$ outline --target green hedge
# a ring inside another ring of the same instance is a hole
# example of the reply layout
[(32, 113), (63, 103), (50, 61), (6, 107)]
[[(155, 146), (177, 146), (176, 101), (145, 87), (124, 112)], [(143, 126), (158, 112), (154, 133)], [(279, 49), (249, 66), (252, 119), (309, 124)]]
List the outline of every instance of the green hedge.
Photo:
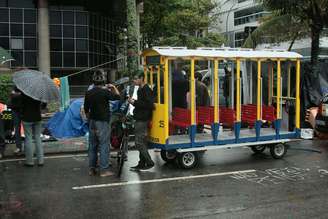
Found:
[(9, 100), (10, 93), (14, 85), (13, 86), (12, 80), (12, 76), (10, 74), (0, 73), (0, 101), (1, 103), (5, 103), (7, 104)]

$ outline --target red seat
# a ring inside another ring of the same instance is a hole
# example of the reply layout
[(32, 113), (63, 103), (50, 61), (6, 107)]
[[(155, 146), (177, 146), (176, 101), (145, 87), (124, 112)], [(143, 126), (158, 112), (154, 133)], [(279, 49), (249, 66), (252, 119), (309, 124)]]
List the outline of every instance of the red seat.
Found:
[[(186, 128), (190, 126), (191, 124), (191, 112), (189, 109), (179, 108), (174, 108), (172, 112), (172, 119), (170, 123), (174, 126), (183, 127), (181, 128)], [(197, 112), (196, 114), (196, 122), (197, 120)]]
[(272, 122), (276, 120), (276, 111), (274, 107), (272, 106), (267, 106), (263, 105), (262, 110), (262, 119), (268, 121)]
[(210, 125), (214, 123), (214, 107), (209, 106), (207, 107), (203, 106), (199, 106), (198, 108), (197, 106), (198, 122), (197, 124), (205, 125), (203, 124)]
[(233, 127), (235, 120), (236, 122), (235, 110), (230, 108), (220, 107), (219, 110), (219, 122), (226, 126), (231, 127)]
[(242, 122), (243, 122), (247, 123), (250, 127), (254, 127), (254, 125), (257, 119), (257, 106), (252, 104), (248, 104), (246, 105), (242, 105), (241, 108), (241, 118)]

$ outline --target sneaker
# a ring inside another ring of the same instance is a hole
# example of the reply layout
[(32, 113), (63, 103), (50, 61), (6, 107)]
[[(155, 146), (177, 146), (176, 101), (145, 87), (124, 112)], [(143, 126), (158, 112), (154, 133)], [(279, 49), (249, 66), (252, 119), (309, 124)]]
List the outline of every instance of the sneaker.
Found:
[(100, 175), (100, 177), (106, 177), (114, 175), (114, 173), (110, 171), (107, 170), (107, 171), (102, 172)]
[(32, 164), (24, 163), (24, 166), (27, 167), (33, 167), (35, 165)]
[(14, 151), (14, 154), (18, 155), (16, 154), (21, 154), (22, 152), (22, 150), (18, 148)]
[(137, 171), (145, 167), (146, 166), (140, 163), (138, 163), (138, 165), (131, 167), (130, 166), (130, 170)]
[(94, 168), (90, 168), (89, 171), (89, 176), (93, 176), (97, 175), (97, 170)]
[(149, 164), (146, 165), (142, 168), (140, 168), (140, 171), (147, 171), (151, 169), (155, 166), (154, 163)]

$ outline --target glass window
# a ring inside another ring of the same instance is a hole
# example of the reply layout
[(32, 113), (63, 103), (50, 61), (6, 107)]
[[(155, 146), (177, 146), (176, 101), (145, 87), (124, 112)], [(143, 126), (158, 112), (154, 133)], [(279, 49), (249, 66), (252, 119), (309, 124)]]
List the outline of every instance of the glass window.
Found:
[(95, 50), (95, 42), (93, 41), (89, 41), (89, 50), (90, 52), (94, 52)]
[(64, 39), (63, 42), (63, 50), (66, 51), (74, 51), (74, 46), (75, 48), (74, 44), (74, 40), (72, 39)]
[(23, 49), (23, 39), (11, 39), (11, 49), (16, 49), (14, 50)]
[(62, 67), (62, 53), (60, 52), (51, 52), (51, 66), (56, 67)]
[(36, 7), (33, 0), (9, 0), (8, 2), (8, 6), (10, 7), (23, 8), (34, 8)]
[(53, 51), (62, 51), (62, 40), (60, 39), (51, 39), (50, 42), (50, 50)]
[(8, 22), (9, 20), (9, 14), (8, 9), (2, 8), (0, 10), (0, 22)]
[(85, 25), (89, 24), (88, 23), (88, 14), (84, 12), (76, 12), (76, 24)]
[(88, 49), (88, 41), (86, 40), (76, 40), (76, 50), (79, 51), (87, 51)]
[(63, 23), (66, 24), (74, 24), (74, 12), (68, 11), (64, 11), (63, 14)]
[(89, 38), (91, 39), (95, 39), (94, 35), (95, 33), (95, 32), (94, 28), (91, 28), (90, 26), (89, 31)]
[(23, 64), (23, 52), (21, 51), (12, 51), (11, 53), (12, 57), (16, 60), (11, 62), (12, 66), (22, 66)]
[(61, 11), (50, 11), (50, 24), (60, 24), (62, 23), (61, 16)]
[(37, 53), (35, 52), (25, 52), (25, 57), (24, 55), (25, 61), (25, 66), (29, 67), (33, 67), (37, 66)]
[(64, 52), (64, 67), (75, 67), (75, 58), (74, 53), (68, 52)]
[(60, 25), (50, 25), (50, 37), (62, 37), (62, 26)]
[(74, 27), (72, 26), (64, 25), (63, 28), (63, 37), (68, 38), (74, 38)]
[(24, 49), (27, 50), (37, 50), (37, 42), (35, 38), (25, 38), (24, 41)]
[(37, 23), (37, 15), (36, 10), (26, 9), (24, 11), (24, 23)]
[(9, 24), (7, 23), (0, 23), (0, 35), (3, 36), (9, 36)]
[(88, 67), (88, 55), (85, 53), (77, 53), (76, 56), (76, 66), (79, 67)]
[(87, 26), (76, 26), (76, 38), (88, 38), (87, 33)]
[(7, 0), (0, 0), (0, 7), (8, 7)]
[(24, 36), (36, 36), (36, 24), (25, 24), (24, 27)]
[(8, 50), (9, 48), (9, 38), (7, 37), (0, 37), (0, 46), (3, 47), (3, 48)]
[(22, 23), (23, 21), (23, 10), (21, 9), (11, 9), (10, 12), (10, 22), (15, 22)]
[(11, 24), (11, 35), (14, 36), (22, 36), (23, 34), (23, 28), (22, 24)]

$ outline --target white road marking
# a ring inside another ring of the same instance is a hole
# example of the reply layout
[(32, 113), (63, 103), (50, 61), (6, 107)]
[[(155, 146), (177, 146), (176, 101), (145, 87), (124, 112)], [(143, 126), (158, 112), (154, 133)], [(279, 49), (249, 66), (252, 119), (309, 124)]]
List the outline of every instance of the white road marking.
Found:
[(128, 185), (145, 184), (151, 183), (166, 182), (173, 181), (186, 180), (204, 178), (219, 176), (223, 176), (236, 174), (249, 173), (256, 172), (256, 170), (252, 169), (248, 170), (236, 171), (229, 172), (225, 172), (209, 174), (198, 175), (194, 175), (182, 177), (162, 178), (158, 179), (146, 180), (136, 181), (132, 181), (113, 183), (103, 184), (99, 184), (84, 186), (77, 186), (71, 188), (74, 190), (93, 189), (98, 188), (111, 187), (124, 186)]
[[(51, 156), (43, 157), (46, 159), (57, 159), (66, 158), (81, 157), (87, 157), (87, 154), (78, 154), (74, 155), (65, 155)], [(0, 160), (0, 163), (12, 162), (21, 161), (25, 161), (25, 158), (20, 158), (16, 159), (10, 159)]]

